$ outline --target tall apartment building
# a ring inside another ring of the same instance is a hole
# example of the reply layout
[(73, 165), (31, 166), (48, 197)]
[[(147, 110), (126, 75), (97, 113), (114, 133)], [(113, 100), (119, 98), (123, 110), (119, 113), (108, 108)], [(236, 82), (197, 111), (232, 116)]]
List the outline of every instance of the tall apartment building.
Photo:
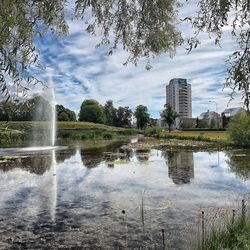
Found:
[[(177, 78), (173, 78), (175, 79), (170, 80), (169, 85), (166, 86), (166, 103), (169, 103), (173, 108), (179, 115), (179, 118), (191, 118), (192, 116), (192, 107), (191, 88), (191, 84), (188, 84), (186, 79)], [(179, 126), (179, 119), (177, 119), (176, 127), (178, 128)]]

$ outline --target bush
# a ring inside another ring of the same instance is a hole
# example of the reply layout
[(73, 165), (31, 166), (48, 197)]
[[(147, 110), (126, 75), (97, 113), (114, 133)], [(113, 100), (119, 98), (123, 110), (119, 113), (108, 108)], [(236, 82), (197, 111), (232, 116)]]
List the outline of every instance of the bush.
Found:
[(237, 115), (231, 120), (227, 131), (229, 135), (230, 141), (237, 146), (250, 147), (250, 114), (240, 114), (238, 115)]
[(150, 126), (146, 128), (144, 134), (147, 136), (158, 137), (159, 139), (160, 135), (162, 129), (160, 127), (156, 126)]
[(103, 134), (103, 138), (107, 140), (111, 140), (113, 138), (113, 134), (108, 132), (104, 133)]
[(183, 128), (182, 131), (226, 131), (226, 129), (224, 128)]

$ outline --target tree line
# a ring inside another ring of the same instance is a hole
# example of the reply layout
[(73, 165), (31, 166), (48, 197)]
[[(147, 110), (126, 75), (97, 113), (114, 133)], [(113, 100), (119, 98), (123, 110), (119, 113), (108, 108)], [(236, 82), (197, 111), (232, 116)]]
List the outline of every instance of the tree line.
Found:
[[(78, 121), (90, 122), (104, 124), (111, 126), (124, 127), (131, 127), (133, 115), (135, 116), (138, 129), (145, 129), (147, 125), (151, 123), (150, 115), (149, 115), (147, 106), (142, 105), (138, 105), (133, 113), (128, 106), (115, 108), (112, 100), (108, 100), (103, 106), (97, 101), (93, 99), (88, 99), (83, 101), (80, 108), (79, 117)], [(45, 121), (50, 120), (51, 114), (51, 105), (47, 100), (40, 96), (35, 97), (24, 101), (25, 102), (13, 101), (4, 101), (0, 102), (0, 121)], [(56, 105), (57, 121), (77, 121), (77, 117), (74, 111), (64, 107), (63, 105)]]
[[(41, 96), (36, 96), (36, 97), (23, 101), (25, 102), (13, 101), (4, 101), (0, 102), (0, 121), (32, 121), (30, 120), (39, 121), (46, 121), (50, 120), (51, 116), (52, 109), (50, 103)], [(56, 105), (57, 121), (76, 121), (76, 116), (75, 112), (61, 105)]]
[(144, 129), (151, 122), (150, 116), (148, 112), (148, 108), (143, 105), (138, 105), (133, 113), (128, 106), (115, 108), (112, 100), (108, 100), (103, 106), (97, 101), (92, 99), (88, 99), (83, 102), (80, 109), (79, 117), (79, 121), (93, 122), (98, 123), (105, 124), (110, 126), (125, 127), (132, 127), (132, 120), (133, 114), (136, 119), (137, 129)]

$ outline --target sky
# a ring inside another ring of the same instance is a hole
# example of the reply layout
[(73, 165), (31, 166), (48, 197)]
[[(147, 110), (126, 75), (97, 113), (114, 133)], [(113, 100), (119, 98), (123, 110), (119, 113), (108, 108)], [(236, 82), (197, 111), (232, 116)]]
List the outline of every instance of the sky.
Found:
[[(37, 40), (37, 46), (39, 50), (41, 62), (46, 66), (46, 71), (52, 72), (57, 103), (73, 110), (78, 114), (82, 102), (86, 99), (95, 99), (104, 105), (107, 100), (113, 100), (114, 107), (123, 106), (129, 106), (133, 111), (138, 104), (146, 105), (152, 117), (157, 118), (159, 117), (166, 101), (166, 86), (172, 78), (186, 78), (192, 89), (192, 116), (197, 117), (201, 113), (209, 109), (215, 111), (217, 105), (217, 110), (220, 114), (225, 108), (243, 106), (242, 101), (239, 96), (230, 102), (229, 89), (223, 89), (223, 84), (227, 75), (225, 65), (225, 61), (228, 57), (236, 48), (235, 41), (231, 38), (230, 31), (230, 27), (225, 27), (221, 47), (214, 45), (214, 41), (205, 34), (200, 35), (201, 45), (190, 53), (186, 53), (186, 45), (180, 46), (172, 59), (166, 54), (160, 56), (152, 61), (153, 68), (148, 72), (145, 68), (146, 60), (140, 60), (137, 66), (132, 65), (122, 66), (128, 56), (122, 49), (118, 49), (112, 56), (107, 56), (107, 49), (104, 47), (96, 49), (95, 45), (100, 41), (100, 37), (87, 34), (84, 30), (84, 23), (77, 20), (72, 21), (69, 17), (68, 21), (69, 27), (69, 33), (67, 37), (56, 38), (47, 35), (41, 39)], [(183, 6), (180, 12), (179, 18), (194, 14), (196, 7), (194, 0)], [(184, 38), (191, 36), (192, 32), (190, 25), (182, 23), (179, 27)], [(39, 77), (46, 82), (47, 76), (47, 72), (42, 72)], [(37, 93), (41, 92), (38, 86)], [(69, 10), (69, 14), (74, 11)]]

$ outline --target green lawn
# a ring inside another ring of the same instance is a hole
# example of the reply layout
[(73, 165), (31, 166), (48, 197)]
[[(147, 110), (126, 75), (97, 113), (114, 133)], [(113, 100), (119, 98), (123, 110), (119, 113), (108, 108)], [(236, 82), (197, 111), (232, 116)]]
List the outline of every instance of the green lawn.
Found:
[(209, 132), (209, 131), (187, 131), (175, 131), (173, 132), (164, 132), (162, 133), (162, 137), (169, 138), (188, 139), (196, 139), (200, 140), (205, 139), (213, 141), (227, 141), (228, 137), (227, 133), (224, 131), (215, 132), (213, 131)]
[[(122, 128), (109, 126), (101, 124), (97, 124), (88, 122), (57, 122), (57, 128), (60, 130), (64, 130), (64, 129), (68, 130), (72, 129), (77, 130), (93, 130), (101, 129), (99, 130), (118, 131), (122, 131), (127, 129)], [(0, 129), (3, 128), (13, 129), (18, 130), (24, 130), (39, 129), (43, 129), (48, 127), (49, 123), (44, 121), (16, 121), (6, 122), (0, 121)]]
[[(99, 138), (110, 139), (117, 136), (135, 135), (138, 131), (135, 129), (131, 129), (109, 126), (101, 124), (97, 124), (88, 122), (57, 122), (57, 137), (62, 139), (68, 138), (78, 140), (86, 139), (91, 138)], [(12, 142), (21, 141), (34, 140), (34, 135), (33, 131), (45, 131), (49, 129), (50, 124), (49, 122), (27, 121), (13, 121), (9, 122), (0, 122), (0, 142), (8, 141)], [(37, 135), (41, 134), (43, 137), (42, 133), (38, 132)]]

